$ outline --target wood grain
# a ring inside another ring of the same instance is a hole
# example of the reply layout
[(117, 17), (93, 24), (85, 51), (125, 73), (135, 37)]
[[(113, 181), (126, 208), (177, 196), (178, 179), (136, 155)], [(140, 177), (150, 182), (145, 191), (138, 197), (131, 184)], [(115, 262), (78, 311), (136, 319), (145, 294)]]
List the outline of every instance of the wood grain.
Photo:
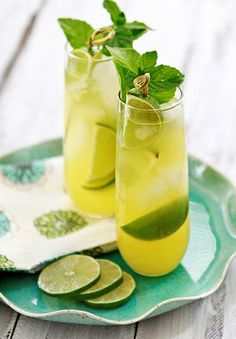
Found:
[(13, 339), (31, 338), (33, 332), (33, 339), (102, 339), (106, 338), (127, 339), (134, 339), (135, 325), (123, 326), (96, 326), (74, 325), (59, 323), (48, 322), (35, 319), (28, 318), (24, 316), (21, 316), (13, 336)]
[(0, 339), (9, 339), (11, 338), (15, 328), (15, 326), (19, 317), (19, 315), (8, 307), (0, 302)]
[(8, 76), (14, 65), (18, 56), (23, 48), (26, 41), (32, 25), (37, 13), (41, 6), (43, 0), (35, 0), (31, 1), (23, 0), (20, 2), (16, 0), (12, 0), (10, 1), (6, 1), (2, 7), (1, 5), (0, 18), (0, 33), (1, 49), (2, 49), (0, 61), (0, 89), (1, 89)]

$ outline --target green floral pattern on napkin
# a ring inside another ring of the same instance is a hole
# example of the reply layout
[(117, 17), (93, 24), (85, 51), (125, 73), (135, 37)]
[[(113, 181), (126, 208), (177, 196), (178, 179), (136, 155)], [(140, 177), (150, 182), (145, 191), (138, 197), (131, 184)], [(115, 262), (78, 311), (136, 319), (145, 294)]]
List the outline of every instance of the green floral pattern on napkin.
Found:
[(7, 271), (14, 270), (15, 268), (14, 263), (5, 256), (4, 255), (0, 255), (0, 270)]
[(62, 236), (77, 231), (86, 225), (88, 225), (84, 218), (77, 213), (72, 211), (64, 211), (55, 211), (45, 214), (38, 218), (34, 220), (34, 224), (37, 229), (40, 233), (42, 235), (48, 238), (54, 238)]
[(30, 164), (18, 165), (8, 165), (2, 166), (2, 172), (4, 177), (9, 181), (18, 184), (30, 184), (38, 182), (44, 175), (45, 173), (45, 165), (43, 161), (36, 161)]
[(4, 235), (10, 231), (10, 222), (6, 215), (1, 211), (0, 212), (0, 237)]
[(110, 246), (115, 240), (115, 230), (114, 219), (108, 218), (101, 220), (88, 219), (78, 214), (64, 187), (64, 166), (63, 157), (58, 157), (42, 160), (34, 160), (30, 164), (28, 152), (24, 160), (17, 154), (17, 164), (8, 163), (0, 164), (0, 271), (18, 271), (35, 272), (49, 263), (60, 257), (70, 253), (80, 253), (84, 251), (95, 256), (114, 250), (114, 245)]

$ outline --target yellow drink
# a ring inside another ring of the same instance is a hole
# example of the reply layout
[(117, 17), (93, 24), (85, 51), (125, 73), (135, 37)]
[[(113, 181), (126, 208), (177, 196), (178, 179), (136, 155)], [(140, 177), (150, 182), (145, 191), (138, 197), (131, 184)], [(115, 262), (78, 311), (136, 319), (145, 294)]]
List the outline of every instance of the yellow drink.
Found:
[(118, 81), (112, 59), (104, 57), (102, 59), (94, 58), (82, 50), (76, 50), (68, 54), (66, 65), (65, 78), (65, 129), (64, 146), (65, 168), (65, 181), (68, 192), (78, 209), (88, 215), (96, 217), (107, 216), (114, 214), (115, 202), (115, 186), (114, 182), (115, 164), (115, 137), (117, 106), (116, 100), (118, 89)]
[(142, 102), (134, 101), (135, 107), (129, 101), (129, 105), (120, 102), (117, 143), (117, 213), (116, 211), (118, 245), (121, 255), (134, 271), (147, 276), (157, 276), (169, 273), (179, 264), (187, 248), (189, 237), (188, 196), (188, 181), (187, 160), (185, 144), (184, 111), (180, 100), (174, 99), (170, 103), (161, 105), (161, 109), (157, 111), (150, 107), (145, 107)]

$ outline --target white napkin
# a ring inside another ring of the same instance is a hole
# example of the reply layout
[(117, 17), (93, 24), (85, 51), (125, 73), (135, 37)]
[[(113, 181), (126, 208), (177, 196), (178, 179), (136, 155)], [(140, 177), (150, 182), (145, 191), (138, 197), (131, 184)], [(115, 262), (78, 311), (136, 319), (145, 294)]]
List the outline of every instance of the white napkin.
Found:
[[(67, 254), (77, 252), (93, 249), (92, 253), (103, 253), (112, 250), (116, 248), (115, 240), (116, 240), (115, 234), (114, 219), (105, 219), (98, 221), (85, 220), (86, 225), (80, 226), (79, 223), (81, 219), (64, 189), (63, 180), (63, 157), (56, 157), (48, 160), (34, 162), (28, 166), (10, 165), (0, 165), (0, 270), (17, 270), (34, 271), (40, 268), (47, 262)], [(52, 223), (52, 228), (46, 225)]]

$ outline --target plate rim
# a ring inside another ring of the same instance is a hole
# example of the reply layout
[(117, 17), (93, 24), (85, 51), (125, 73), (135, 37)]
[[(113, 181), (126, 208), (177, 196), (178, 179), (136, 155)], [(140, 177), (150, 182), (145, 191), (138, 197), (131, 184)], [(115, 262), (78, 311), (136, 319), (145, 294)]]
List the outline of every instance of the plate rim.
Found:
[(149, 310), (140, 316), (130, 320), (121, 321), (117, 320), (113, 320), (95, 315), (91, 312), (79, 310), (71, 309), (66, 309), (44, 313), (33, 313), (25, 311), (18, 307), (13, 303), (10, 302), (7, 297), (5, 297), (0, 291), (0, 301), (3, 301), (4, 303), (15, 311), (25, 316), (41, 319), (49, 318), (54, 317), (60, 315), (70, 314), (75, 315), (84, 316), (90, 319), (98, 321), (102, 325), (127, 325), (135, 323), (146, 319), (153, 313), (159, 309), (163, 306), (176, 302), (191, 302), (203, 299), (209, 296), (215, 292), (220, 287), (224, 280), (229, 267), (234, 258), (236, 258), (236, 250), (228, 259), (214, 288), (210, 289), (209, 291), (196, 296), (188, 297), (183, 297), (171, 298), (164, 301), (155, 305)]

